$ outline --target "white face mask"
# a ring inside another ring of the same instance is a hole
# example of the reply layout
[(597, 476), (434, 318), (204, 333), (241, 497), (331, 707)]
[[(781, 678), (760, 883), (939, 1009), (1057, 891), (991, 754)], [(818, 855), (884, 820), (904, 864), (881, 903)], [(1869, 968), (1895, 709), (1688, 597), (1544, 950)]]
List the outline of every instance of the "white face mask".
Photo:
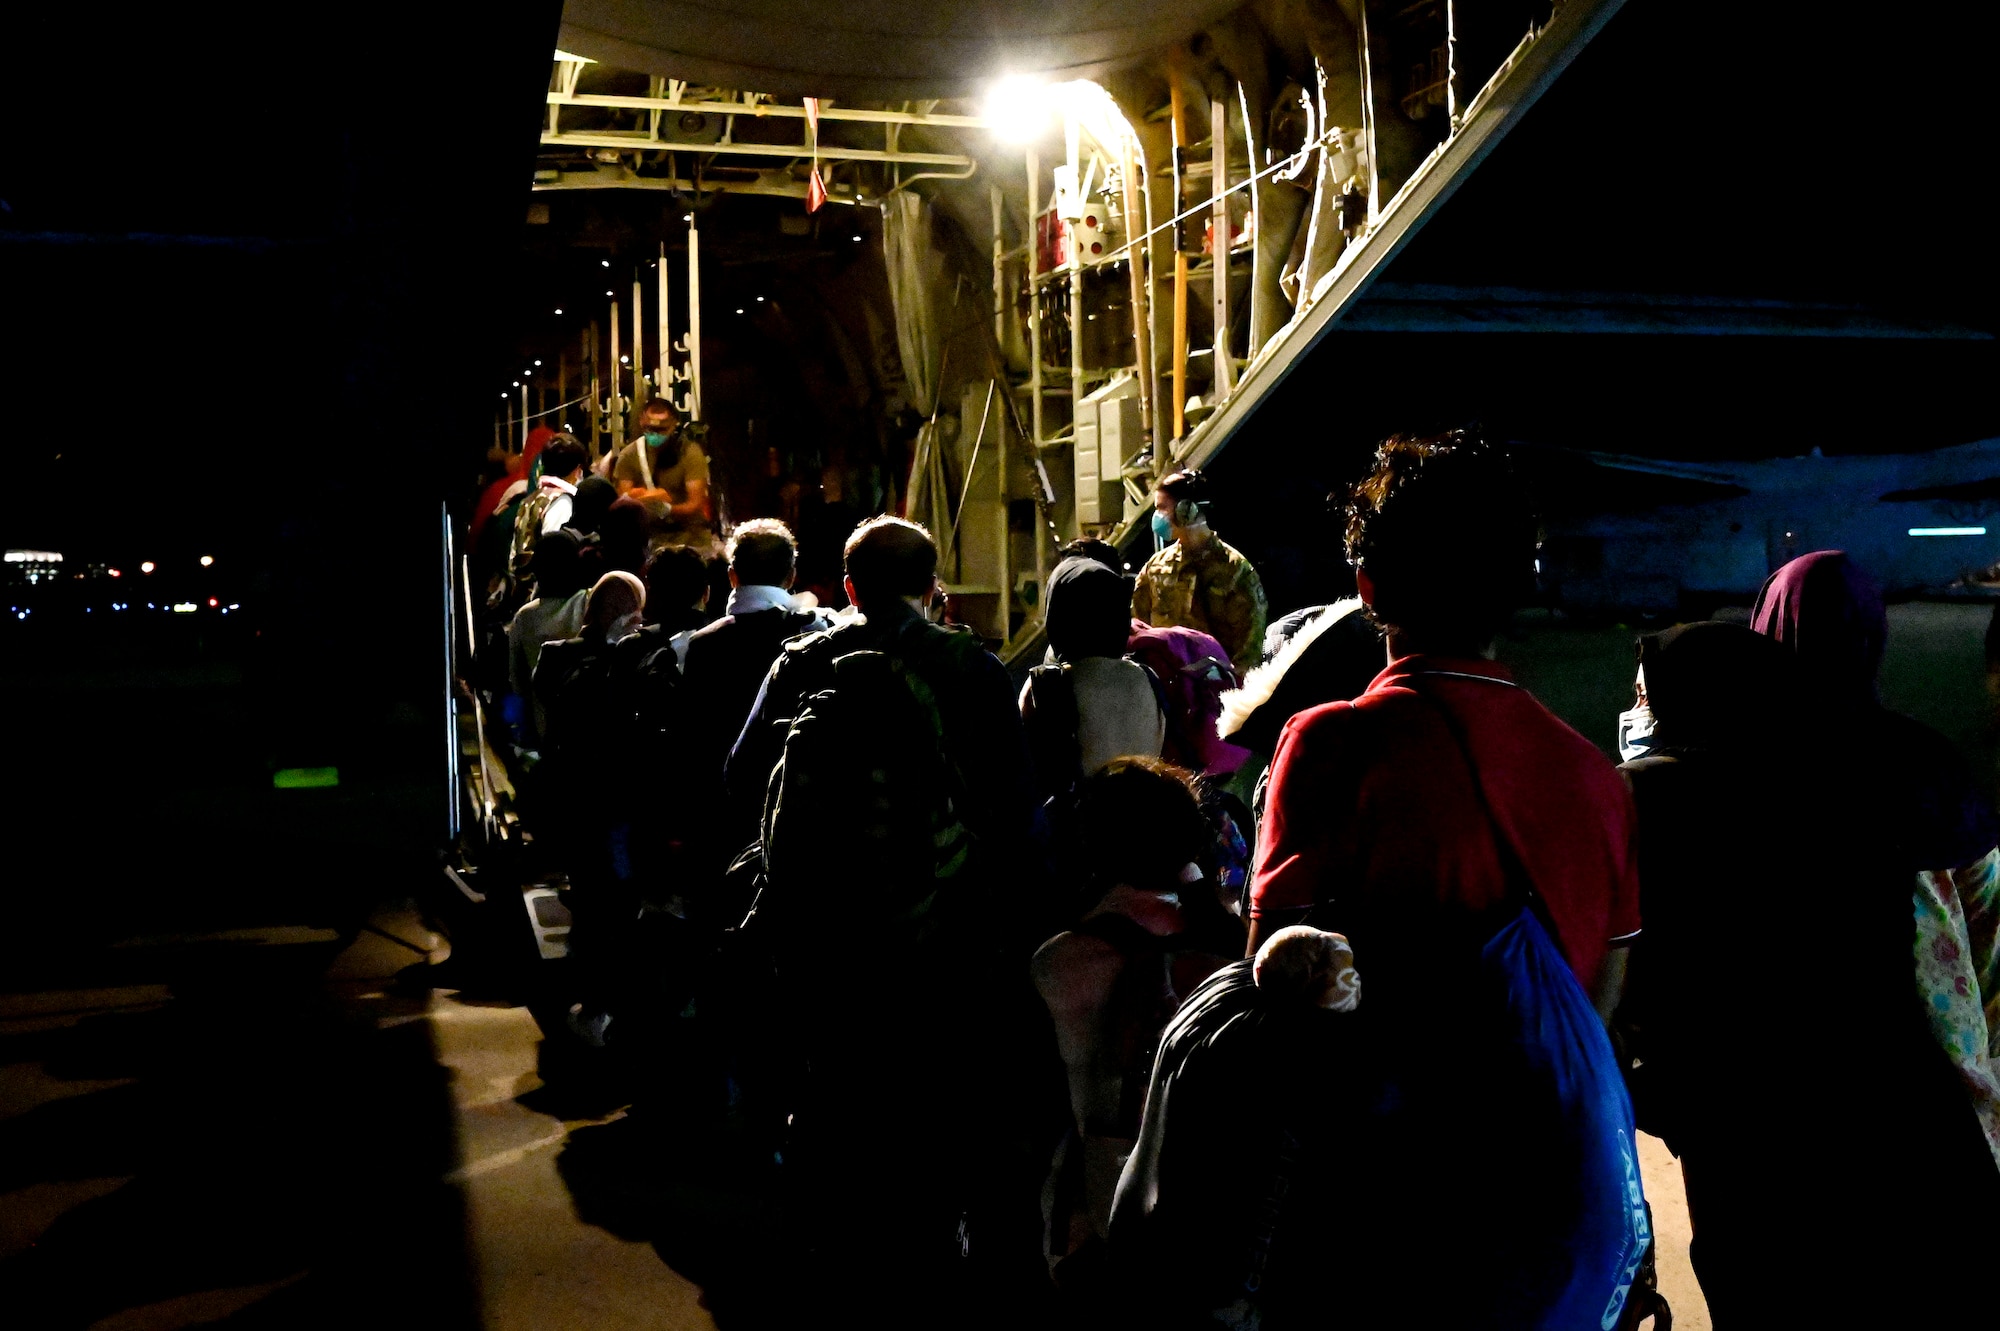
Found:
[(1656, 722), (1649, 705), (1642, 703), (1618, 715), (1618, 746), (1622, 761), (1631, 761), (1649, 754), (1656, 745), (1655, 736)]

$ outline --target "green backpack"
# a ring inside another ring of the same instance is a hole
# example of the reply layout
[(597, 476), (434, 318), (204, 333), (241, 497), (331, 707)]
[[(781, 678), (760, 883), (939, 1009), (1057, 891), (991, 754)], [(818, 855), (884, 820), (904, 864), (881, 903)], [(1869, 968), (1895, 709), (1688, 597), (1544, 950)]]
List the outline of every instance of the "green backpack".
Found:
[[(874, 944), (919, 941), (928, 935), (941, 890), (961, 874), (971, 857), (974, 837), (961, 818), (964, 782), (947, 749), (943, 722), (932, 688), (901, 653), (859, 649), (833, 659), (829, 685), (810, 695), (793, 721), (767, 790), (762, 820), (763, 877), (755, 914), (780, 936), (816, 943), (845, 934)], [(914, 634), (897, 645), (919, 646)]]
[(515, 515), (508, 557), (508, 576), (515, 586), (524, 588), (532, 579), (529, 567), (534, 550), (540, 539), (543, 522), (556, 494), (561, 492), (542, 487), (539, 483), (520, 499)]

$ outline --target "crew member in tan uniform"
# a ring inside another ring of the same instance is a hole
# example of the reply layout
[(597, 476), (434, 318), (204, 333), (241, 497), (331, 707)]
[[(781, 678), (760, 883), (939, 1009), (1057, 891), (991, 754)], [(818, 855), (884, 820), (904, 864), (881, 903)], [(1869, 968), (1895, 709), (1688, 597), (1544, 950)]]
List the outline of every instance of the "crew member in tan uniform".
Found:
[(1133, 617), (1157, 627), (1181, 626), (1214, 636), (1229, 655), (1239, 679), (1260, 661), (1267, 616), (1266, 598), (1257, 571), (1243, 555), (1216, 536), (1208, 522), (1209, 494), (1206, 479), (1196, 470), (1174, 473), (1161, 481), (1155, 493), (1155, 530), (1171, 536), (1171, 542), (1152, 556), (1136, 576), (1132, 605)]

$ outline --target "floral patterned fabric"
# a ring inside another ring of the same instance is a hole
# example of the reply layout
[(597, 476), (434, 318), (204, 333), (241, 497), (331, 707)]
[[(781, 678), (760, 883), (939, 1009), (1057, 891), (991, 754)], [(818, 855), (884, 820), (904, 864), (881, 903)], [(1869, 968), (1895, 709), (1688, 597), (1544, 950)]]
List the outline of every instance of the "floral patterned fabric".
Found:
[(2000, 1164), (2000, 848), (1957, 870), (1931, 870), (1919, 874), (1914, 894), (1916, 979), (1934, 1037), (1952, 1062), (1968, 1092), (1996, 1161)]

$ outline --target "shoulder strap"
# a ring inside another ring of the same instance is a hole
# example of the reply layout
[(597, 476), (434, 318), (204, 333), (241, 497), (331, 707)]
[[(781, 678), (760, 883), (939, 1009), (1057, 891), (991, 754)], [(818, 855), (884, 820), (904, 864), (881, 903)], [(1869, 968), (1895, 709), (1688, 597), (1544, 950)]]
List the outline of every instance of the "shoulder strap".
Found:
[[(1435, 696), (1412, 684), (1412, 691), (1424, 698), (1439, 714), (1464, 759), (1474, 794), (1486, 818), (1507, 887), (1509, 899), (1534, 910), (1554, 935), (1554, 925), (1525, 865), (1494, 812), (1462, 723), (1453, 711)], [(1430, 672), (1454, 678), (1474, 679), (1507, 688), (1519, 688), (1507, 680), (1461, 672)]]
[(1163, 719), (1172, 715), (1165, 685), (1155, 671), (1149, 666), (1128, 652), (1122, 659), (1138, 666), (1146, 678), (1157, 708)]
[(1083, 777), (1079, 709), (1074, 683), (1067, 665), (1041, 663), (1029, 671), (1028, 686), (1033, 708), (1029, 737), (1032, 754), (1044, 780), (1072, 792)]

